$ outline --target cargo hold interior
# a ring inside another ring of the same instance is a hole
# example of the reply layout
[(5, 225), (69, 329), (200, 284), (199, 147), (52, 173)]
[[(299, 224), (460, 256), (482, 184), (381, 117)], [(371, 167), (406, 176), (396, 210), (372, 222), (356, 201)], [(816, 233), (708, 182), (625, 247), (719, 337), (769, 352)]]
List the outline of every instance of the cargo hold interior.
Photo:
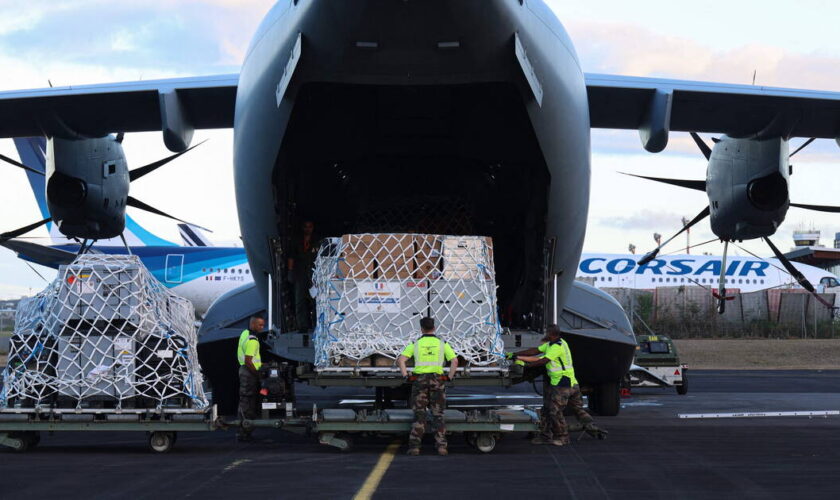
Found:
[[(542, 322), (545, 223), (550, 176), (518, 89), (513, 84), (499, 83), (441, 86), (383, 86), (310, 83), (300, 88), (274, 172), (275, 208), (281, 245), (288, 248), (304, 219), (314, 221), (317, 238), (364, 232), (381, 233), (392, 232), (490, 236), (493, 240), (501, 326), (517, 329), (537, 329)], [(277, 262), (283, 276), (285, 262)]]

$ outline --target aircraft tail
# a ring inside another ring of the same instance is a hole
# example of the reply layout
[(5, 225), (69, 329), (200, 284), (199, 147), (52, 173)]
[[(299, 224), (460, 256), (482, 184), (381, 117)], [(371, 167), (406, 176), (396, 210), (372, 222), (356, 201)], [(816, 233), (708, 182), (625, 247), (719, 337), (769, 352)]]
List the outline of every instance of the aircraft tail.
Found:
[(200, 247), (209, 247), (213, 245), (203, 232), (202, 230), (189, 224), (181, 223), (183, 224), (178, 224), (179, 231), (183, 242), (185, 246)]
[[(15, 138), (14, 142), (22, 163), (46, 173), (46, 154), (47, 142), (44, 137), (30, 137), (28, 138)], [(128, 215), (126, 215), (126, 228), (124, 233), (127, 243), (131, 246), (177, 246), (176, 244), (159, 237), (141, 226)], [(46, 197), (46, 177), (26, 171), (27, 177), (36, 199), (41, 215), (45, 218), (50, 217)], [(75, 242), (66, 238), (59, 230), (56, 224), (48, 222), (47, 226), (53, 245), (62, 245)], [(123, 246), (122, 242), (118, 237), (107, 240), (101, 240), (96, 243), (102, 246)]]

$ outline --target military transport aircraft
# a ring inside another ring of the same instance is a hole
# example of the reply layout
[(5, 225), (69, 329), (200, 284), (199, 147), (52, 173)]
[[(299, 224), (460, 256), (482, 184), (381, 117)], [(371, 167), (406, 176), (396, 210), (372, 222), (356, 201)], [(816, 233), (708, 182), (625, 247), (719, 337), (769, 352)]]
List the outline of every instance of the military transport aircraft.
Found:
[[(442, 233), (487, 235), (493, 237), (501, 308), (511, 331), (541, 331), (568, 299), (581, 253), (589, 201), (591, 127), (638, 130), (643, 148), (654, 153), (665, 149), (671, 131), (727, 134), (747, 150), (771, 143), (781, 148), (792, 138), (837, 138), (840, 134), (840, 93), (582, 73), (572, 40), (543, 0), (428, 0), (421, 2), (382, 0), (281, 0), (271, 9), (253, 37), (239, 74), (6, 92), (0, 93), (0, 137), (43, 135), (63, 141), (108, 137), (111, 133), (160, 130), (167, 147), (175, 153), (188, 150), (194, 129), (233, 127), (236, 197), (242, 237), (259, 296), (264, 298), (275, 333), (273, 350), (288, 359), (307, 361), (308, 333), (294, 331), (283, 282), (286, 274), (284, 252), (300, 219), (313, 219), (322, 235), (337, 235), (357, 231), (433, 229)], [(632, 359), (634, 342), (625, 338), (571, 340), (577, 363), (593, 367), (581, 380), (611, 393)], [(721, 183), (741, 182), (765, 172), (765, 165), (747, 154), (731, 164), (745, 175), (720, 178)], [(743, 205), (739, 198), (725, 197), (713, 202), (737, 227)], [(757, 209), (745, 223), (765, 227), (779, 221), (779, 213)], [(86, 182), (71, 171), (47, 171), (46, 176), (65, 175), (68, 185)], [(407, 216), (420, 211), (428, 215), (420, 222)], [(76, 188), (74, 201), (81, 204), (85, 194)], [(231, 358), (229, 345), (219, 355)], [(225, 308), (224, 296), (213, 307)], [(467, 207), (454, 213), (446, 207)], [(765, 198), (757, 194), (745, 203)]]

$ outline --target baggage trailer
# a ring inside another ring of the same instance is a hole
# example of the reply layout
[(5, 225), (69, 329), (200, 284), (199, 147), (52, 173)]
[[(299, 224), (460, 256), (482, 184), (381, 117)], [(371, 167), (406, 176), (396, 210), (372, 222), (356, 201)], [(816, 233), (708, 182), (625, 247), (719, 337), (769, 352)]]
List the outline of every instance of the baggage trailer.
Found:
[[(345, 451), (352, 450), (354, 436), (372, 433), (408, 436), (414, 417), (411, 409), (312, 409), (312, 413), (300, 414), (286, 405), (287, 416), (249, 420), (221, 420), (214, 406), (203, 412), (179, 409), (155, 411), (145, 410), (125, 410), (116, 413), (113, 409), (65, 410), (4, 410), (0, 415), (0, 444), (17, 452), (24, 452), (38, 446), (41, 433), (69, 431), (80, 432), (122, 431), (147, 433), (149, 449), (161, 454), (170, 451), (181, 432), (208, 432), (230, 430), (240, 426), (253, 429), (276, 429), (300, 434), (317, 436), (318, 442)], [(521, 409), (485, 409), (464, 411), (447, 409), (444, 416), (448, 432), (463, 435), (470, 446), (484, 453), (492, 452), (500, 438), (513, 433), (534, 433), (539, 431), (539, 415), (537, 407)], [(570, 432), (583, 431), (580, 425), (570, 425)], [(427, 433), (434, 432), (429, 424)]]
[(178, 432), (201, 432), (216, 430), (219, 424), (215, 405), (205, 410), (175, 408), (169, 409), (126, 409), (120, 410), (100, 408), (80, 409), (71, 409), (11, 408), (0, 411), (0, 445), (8, 447), (17, 452), (24, 452), (39, 445), (41, 432), (81, 431), (86, 432), (117, 431), (147, 432), (150, 450), (161, 453), (168, 452), (176, 442)]

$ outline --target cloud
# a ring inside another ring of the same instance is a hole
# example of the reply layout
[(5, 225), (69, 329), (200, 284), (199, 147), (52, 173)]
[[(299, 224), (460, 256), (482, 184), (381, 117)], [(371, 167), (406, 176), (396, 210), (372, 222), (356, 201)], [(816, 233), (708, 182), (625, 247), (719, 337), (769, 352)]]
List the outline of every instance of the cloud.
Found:
[(675, 230), (680, 227), (682, 215), (672, 212), (666, 212), (647, 210), (642, 210), (637, 212), (622, 216), (600, 217), (595, 222), (601, 225), (615, 228), (641, 230), (646, 229), (661, 230), (665, 228), (673, 227)]
[(658, 34), (640, 26), (614, 22), (579, 21), (568, 25), (585, 71), (640, 76), (665, 77), (747, 84), (751, 83), (754, 69), (757, 73), (756, 84), (762, 85), (829, 90), (840, 89), (840, 58), (818, 53), (796, 53), (781, 47), (768, 44), (752, 43), (725, 49), (717, 49), (688, 38)]

